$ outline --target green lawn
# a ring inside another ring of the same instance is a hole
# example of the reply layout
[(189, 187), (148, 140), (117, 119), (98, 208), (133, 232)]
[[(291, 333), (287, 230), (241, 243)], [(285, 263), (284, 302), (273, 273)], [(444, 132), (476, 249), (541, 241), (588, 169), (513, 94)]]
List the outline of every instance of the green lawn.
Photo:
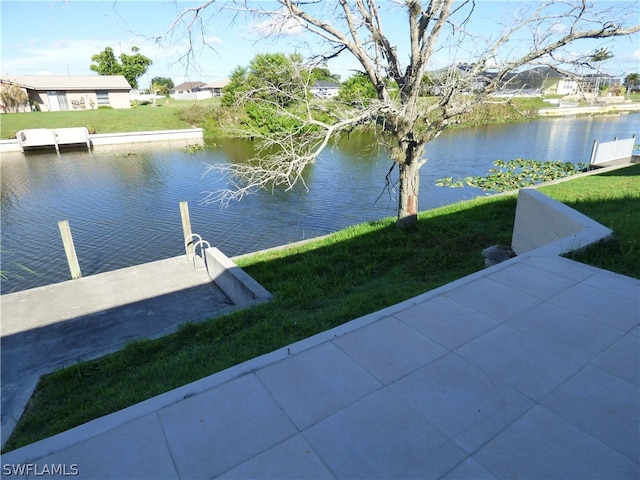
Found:
[(594, 246), (584, 251), (572, 254), (570, 258), (640, 279), (640, 163), (626, 168), (540, 188), (540, 191), (566, 204), (592, 218), (614, 231), (614, 240), (605, 244)]
[[(516, 199), (514, 195), (481, 198), (421, 213), (417, 231), (409, 233), (399, 231), (391, 219), (354, 226), (323, 239), (287, 249), (250, 256), (238, 263), (275, 296), (271, 302), (200, 324), (186, 324), (176, 333), (160, 339), (134, 342), (120, 352), (60, 370), (42, 378), (35, 393), (6, 448), (11, 450), (128, 406), (369, 313), (435, 288), (483, 268), (482, 249), (490, 245), (510, 243)], [(640, 164), (613, 172), (581, 178), (542, 188), (543, 192), (572, 206), (615, 230), (617, 240), (588, 249), (576, 259), (640, 278), (639, 252), (640, 246)]]
[[(17, 131), (32, 128), (50, 128), (87, 127), (93, 133), (111, 133), (139, 131), (167, 130), (200, 127), (199, 123), (191, 123), (185, 113), (190, 111), (196, 102), (169, 99), (158, 101), (156, 107), (145, 105), (129, 109), (105, 109), (74, 111), (13, 113), (0, 116), (0, 139), (14, 138)], [(213, 99), (197, 103), (201, 106), (214, 105), (218, 103), (220, 99)]]

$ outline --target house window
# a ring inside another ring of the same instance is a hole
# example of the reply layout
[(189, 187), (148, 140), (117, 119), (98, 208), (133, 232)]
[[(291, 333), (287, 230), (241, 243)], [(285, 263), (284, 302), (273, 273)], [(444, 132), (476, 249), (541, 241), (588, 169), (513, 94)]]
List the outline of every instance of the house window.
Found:
[(98, 105), (108, 105), (110, 104), (109, 99), (109, 95), (107, 90), (100, 90), (96, 91)]

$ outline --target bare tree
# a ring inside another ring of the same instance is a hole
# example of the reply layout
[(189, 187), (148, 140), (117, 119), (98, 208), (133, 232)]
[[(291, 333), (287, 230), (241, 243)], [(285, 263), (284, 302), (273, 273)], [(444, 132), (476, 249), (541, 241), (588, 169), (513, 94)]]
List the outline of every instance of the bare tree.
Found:
[[(212, 0), (182, 13), (198, 18), (204, 9), (212, 7), (238, 15), (247, 14), (258, 17), (272, 26), (269, 34), (278, 35), (278, 28), (298, 28), (311, 34), (326, 47), (315, 59), (321, 63), (342, 54), (351, 54), (376, 88), (377, 98), (359, 107), (330, 112), (329, 120), (318, 121), (309, 109), (294, 113), (280, 109), (283, 115), (294, 116), (301, 126), (283, 135), (266, 138), (265, 146), (277, 148), (253, 163), (229, 166), (235, 196), (240, 196), (254, 189), (275, 185), (291, 186), (303, 180), (303, 167), (315, 161), (334, 135), (363, 124), (374, 124), (383, 129), (388, 139), (391, 157), (399, 169), (398, 227), (413, 228), (417, 222), (420, 169), (426, 162), (425, 147), (461, 114), (469, 111), (506, 83), (515, 71), (531, 64), (566, 65), (578, 61), (565, 47), (586, 39), (603, 39), (634, 34), (640, 30), (640, 26), (632, 23), (638, 12), (637, 4), (627, 3), (601, 8), (597, 3), (586, 0), (556, 0), (509, 4), (511, 17), (496, 24), (494, 30), (480, 35), (472, 31), (471, 23), (476, 7), (475, 0), (412, 0), (381, 2), (374, 0), (341, 0), (319, 4), (316, 0), (277, 0), (278, 9), (268, 8), (261, 2), (239, 1), (219, 3)], [(437, 96), (431, 101), (422, 100), (424, 73), (435, 54), (446, 54), (453, 59), (464, 57), (469, 62), (454, 75), (445, 75), (438, 79)], [(404, 55), (385, 32), (383, 20), (390, 15), (405, 15), (409, 49)], [(399, 87), (399, 95), (392, 95), (390, 78)], [(218, 199), (230, 198), (223, 194)]]

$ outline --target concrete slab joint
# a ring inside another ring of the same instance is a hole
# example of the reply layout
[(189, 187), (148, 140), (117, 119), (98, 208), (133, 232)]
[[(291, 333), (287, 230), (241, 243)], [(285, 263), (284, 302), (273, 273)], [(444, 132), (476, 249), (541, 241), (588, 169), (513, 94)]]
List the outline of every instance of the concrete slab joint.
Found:
[(519, 190), (512, 239), (512, 249), (518, 255), (536, 250), (537, 253), (543, 253), (549, 255), (560, 255), (583, 248), (591, 244), (610, 238), (613, 232), (609, 229), (564, 204), (552, 199), (532, 188)]
[(236, 306), (245, 306), (270, 300), (273, 295), (269, 292), (225, 255), (218, 248), (212, 247), (205, 250), (205, 254), (207, 263), (207, 268), (209, 277)]

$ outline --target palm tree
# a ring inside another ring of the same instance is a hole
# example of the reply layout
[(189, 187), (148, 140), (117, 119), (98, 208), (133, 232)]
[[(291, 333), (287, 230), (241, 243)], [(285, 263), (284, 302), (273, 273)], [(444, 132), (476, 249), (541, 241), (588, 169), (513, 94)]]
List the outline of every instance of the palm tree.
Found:
[(625, 84), (633, 84), (640, 83), (640, 74), (636, 73), (631, 73), (625, 77)]
[(630, 93), (634, 91), (640, 90), (640, 74), (636, 73), (631, 73), (626, 76), (624, 80), (624, 84), (623, 84), (626, 88), (626, 94)]

